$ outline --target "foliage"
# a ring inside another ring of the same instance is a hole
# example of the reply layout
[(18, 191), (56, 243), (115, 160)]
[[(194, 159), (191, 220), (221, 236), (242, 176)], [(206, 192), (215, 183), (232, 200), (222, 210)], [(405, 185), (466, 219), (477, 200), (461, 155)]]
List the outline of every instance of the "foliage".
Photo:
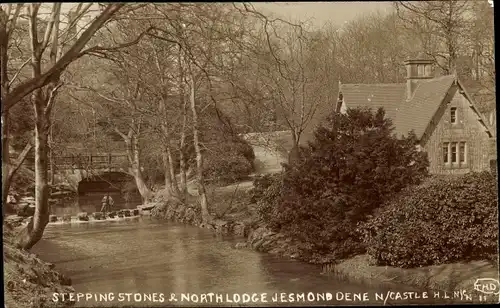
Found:
[(283, 189), (283, 173), (278, 173), (276, 174), (269, 174), (259, 177), (255, 178), (253, 183), (254, 187), (250, 193), (251, 198), (250, 202), (257, 202), (258, 206), (257, 210), (258, 210), (259, 217), (265, 221), (270, 222), (272, 221), (272, 216), (276, 215), (276, 204), (280, 200)]
[(245, 179), (253, 170), (253, 163), (254, 155), (253, 150), (247, 142), (237, 137), (218, 143), (217, 147), (207, 150), (203, 171), (206, 178), (216, 182), (226, 183), (232, 183), (239, 180)]
[[(245, 179), (253, 170), (253, 161), (255, 157), (252, 147), (244, 140), (235, 133), (233, 126), (228, 116), (216, 106), (209, 106), (200, 114), (201, 130), (201, 137), (203, 144), (204, 164), (203, 169), (204, 175), (208, 181), (215, 183), (228, 184), (236, 181)], [(196, 166), (195, 153), (193, 143), (189, 142), (185, 152), (189, 159), (188, 163), (192, 166)], [(192, 140), (192, 135), (187, 137)]]
[(498, 251), (498, 236), (497, 177), (487, 172), (471, 173), (456, 177), (436, 177), (420, 186), (409, 189), (396, 200), (387, 204), (372, 218), (361, 226), (368, 252), (377, 265), (388, 265), (408, 268), (421, 266), (434, 265), (459, 261), (490, 258), (496, 260)]
[(417, 150), (415, 134), (411, 134), (406, 138), (399, 140), (392, 133), (393, 128), (390, 120), (386, 118), (382, 108), (375, 113), (365, 109), (351, 109), (345, 114), (333, 113), (324, 126), (317, 129), (315, 133), (315, 140), (303, 149), (301, 157), (297, 162), (286, 167), (282, 197), (269, 221), (273, 228), (289, 235), (304, 243), (310, 248), (310, 252), (322, 254), (332, 254), (339, 259), (363, 251), (363, 246), (356, 231), (356, 225), (397, 192), (409, 185), (419, 183), (427, 174), (428, 163), (426, 154)]

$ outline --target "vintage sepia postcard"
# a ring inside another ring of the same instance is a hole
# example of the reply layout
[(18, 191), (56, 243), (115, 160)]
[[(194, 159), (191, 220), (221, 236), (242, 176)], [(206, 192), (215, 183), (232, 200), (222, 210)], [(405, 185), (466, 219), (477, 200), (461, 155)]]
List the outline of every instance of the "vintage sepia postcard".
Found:
[(439, 1), (219, 2), (111, 2), (5, 3), (0, 5), (0, 39), (4, 308), (77, 307), (274, 307), (487, 304), (500, 303), (495, 47), (493, 0), (443, 0)]

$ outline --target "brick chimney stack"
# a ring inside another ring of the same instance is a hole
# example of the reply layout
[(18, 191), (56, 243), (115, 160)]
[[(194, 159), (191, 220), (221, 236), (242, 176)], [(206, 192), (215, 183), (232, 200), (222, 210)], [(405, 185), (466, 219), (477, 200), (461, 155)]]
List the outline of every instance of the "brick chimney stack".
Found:
[(412, 98), (419, 81), (427, 79), (431, 79), (434, 77), (432, 73), (432, 66), (434, 63), (434, 61), (426, 57), (423, 53), (419, 53), (416, 57), (408, 59), (404, 63), (407, 69), (407, 91), (406, 89), (407, 100), (410, 100)]

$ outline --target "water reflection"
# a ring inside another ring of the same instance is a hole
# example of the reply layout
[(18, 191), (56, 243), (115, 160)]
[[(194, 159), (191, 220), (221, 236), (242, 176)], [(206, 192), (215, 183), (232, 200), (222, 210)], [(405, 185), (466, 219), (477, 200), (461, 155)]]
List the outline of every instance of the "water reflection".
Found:
[[(163, 293), (167, 301), (170, 294), (193, 293), (199, 294), (212, 292), (226, 294), (267, 293), (269, 301), (274, 293), (301, 293), (372, 292), (385, 292), (389, 289), (382, 287), (369, 287), (345, 282), (335, 277), (318, 275), (320, 268), (312, 265), (281, 259), (247, 250), (233, 249), (233, 240), (217, 238), (209, 231), (189, 226), (161, 223), (145, 217), (135, 222), (109, 222), (98, 224), (49, 226), (43, 239), (32, 249), (45, 260), (55, 263), (58, 270), (69, 275), (77, 292), (87, 292), (98, 293), (111, 292), (116, 295), (115, 300), (106, 302), (84, 301), (78, 303), (77, 307), (118, 307), (123, 305), (141, 307), (182, 305), (196, 307), (196, 303), (166, 302), (118, 302), (118, 293)], [(293, 303), (287, 302), (280, 305), (334, 305), (339, 303), (331, 302), (311, 302)], [(378, 303), (358, 301), (340, 303), (365, 305)], [(274, 303), (263, 304), (268, 306)]]

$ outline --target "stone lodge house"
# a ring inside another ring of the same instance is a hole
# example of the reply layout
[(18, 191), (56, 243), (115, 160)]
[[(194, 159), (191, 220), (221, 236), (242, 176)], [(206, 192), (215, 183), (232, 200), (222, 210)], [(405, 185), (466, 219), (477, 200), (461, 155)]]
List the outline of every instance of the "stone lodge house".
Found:
[(336, 110), (345, 114), (347, 108), (368, 107), (374, 111), (383, 106), (387, 117), (392, 119), (397, 136), (408, 135), (409, 131), (413, 130), (419, 140), (420, 147), (427, 152), (430, 164), (429, 172), (435, 174), (460, 174), (473, 171), (496, 170), (496, 135), (494, 130), (490, 128), (486, 119), (478, 110), (475, 102), (461, 81), (454, 75), (441, 76), (436, 78), (432, 76), (432, 69), (433, 61), (420, 56), (404, 62), (407, 69), (407, 83), (385, 84), (340, 84), (338, 100)]

